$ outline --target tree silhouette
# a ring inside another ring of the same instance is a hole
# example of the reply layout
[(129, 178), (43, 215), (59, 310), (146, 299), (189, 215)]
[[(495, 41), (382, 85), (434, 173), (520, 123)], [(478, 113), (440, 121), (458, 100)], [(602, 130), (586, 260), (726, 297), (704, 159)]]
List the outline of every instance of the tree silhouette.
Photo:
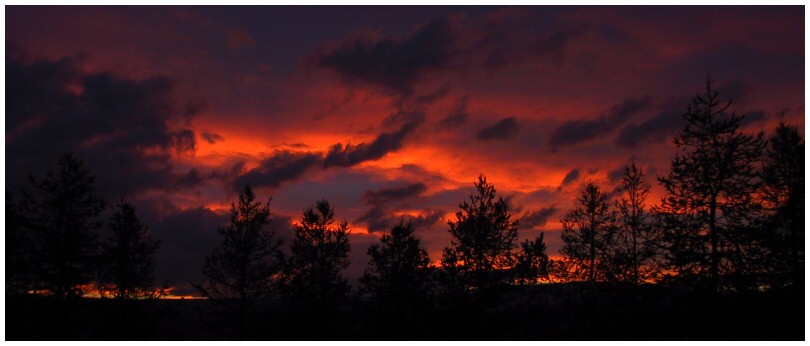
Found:
[(764, 185), (763, 192), (764, 201), (771, 214), (765, 225), (771, 233), (770, 247), (776, 268), (772, 269), (784, 283), (792, 282), (794, 285), (803, 284), (804, 268), (803, 264), (804, 254), (804, 143), (797, 127), (780, 122), (775, 133), (769, 140), (769, 146), (765, 154), (763, 170)]
[(37, 283), (34, 288), (47, 290), (57, 297), (75, 297), (82, 293), (81, 285), (92, 282), (94, 258), (97, 254), (98, 246), (96, 230), (102, 225), (96, 218), (104, 207), (104, 201), (96, 195), (93, 176), (84, 166), (83, 162), (69, 154), (60, 158), (57, 172), (49, 171), (43, 179), (29, 178), (33, 191), (27, 197), (26, 219), (32, 228), (35, 241), (33, 258), (37, 267)]
[(207, 280), (196, 286), (204, 296), (220, 301), (236, 300), (238, 304), (239, 328), (240, 336), (244, 338), (247, 320), (251, 307), (258, 299), (265, 298), (272, 294), (272, 284), (273, 276), (280, 272), (281, 265), (279, 261), (281, 241), (276, 239), (273, 231), (267, 228), (271, 221), (270, 214), (270, 198), (264, 203), (258, 201), (250, 186), (245, 186), (238, 198), (237, 202), (231, 204), (231, 220), (229, 226), (217, 230), (222, 237), (222, 244), (206, 257), (203, 272)]
[(563, 230), (561, 237), (564, 244), (560, 251), (567, 265), (571, 279), (576, 280), (585, 280), (592, 283), (598, 281), (612, 281), (616, 275), (614, 246), (615, 238), (615, 217), (607, 203), (607, 197), (595, 183), (589, 181), (578, 200), (577, 206), (566, 214), (562, 220)]
[(148, 237), (148, 227), (140, 222), (135, 213), (135, 208), (123, 200), (113, 208), (114, 212), (109, 223), (112, 234), (107, 243), (102, 245), (102, 252), (100, 256), (100, 293), (111, 292), (114, 297), (122, 299), (153, 297), (156, 293), (151, 288), (154, 282), (154, 274), (155, 266), (154, 253), (161, 243)]
[(23, 206), (20, 201), (14, 199), (12, 193), (6, 192), (5, 219), (5, 251), (6, 257), (5, 268), (6, 272), (5, 281), (6, 295), (19, 295), (27, 293), (33, 286), (35, 269), (34, 246), (34, 240), (26, 221)]
[(440, 261), (440, 268), (434, 272), (435, 277), (435, 281), (439, 283), (440, 293), (443, 299), (441, 303), (452, 306), (463, 296), (466, 290), (467, 279), (466, 274), (462, 267), (457, 254), (453, 248), (445, 247), (443, 250), (442, 257)]
[(445, 250), (445, 255), (451, 255), (457, 265), (460, 273), (470, 287), (486, 288), (496, 284), (509, 281), (504, 275), (502, 270), (510, 268), (514, 263), (513, 249), (517, 240), (518, 220), (514, 219), (507, 204), (502, 197), (498, 196), (493, 185), (488, 183), (485, 176), (479, 174), (478, 181), (474, 184), (478, 193), (470, 196), (470, 201), (465, 201), (458, 207), (462, 210), (457, 212), (455, 221), (449, 221), (451, 240), (451, 250)]
[(414, 235), (414, 229), (412, 223), (404, 224), (401, 219), (399, 224), (394, 226), (389, 233), (382, 236), (380, 245), (371, 245), (367, 252), (371, 259), (360, 281), (364, 289), (371, 293), (379, 306), (399, 314), (406, 314), (413, 308), (426, 301), (429, 291), (429, 258), (426, 250), (420, 247), (420, 241)]
[(295, 228), (295, 234), (291, 249), (291, 256), (286, 260), (282, 280), (284, 287), (284, 294), (288, 302), (303, 311), (317, 310), (319, 311), (328, 310), (341, 302), (349, 290), (348, 282), (341, 276), (341, 271), (349, 266), (348, 252), (350, 248), (348, 239), (349, 229), (346, 221), (336, 224), (334, 218), (334, 211), (326, 200), (321, 200), (304, 210), (303, 214)]
[(549, 273), (549, 259), (546, 253), (546, 245), (544, 241), (544, 233), (542, 232), (533, 240), (526, 240), (521, 243), (521, 250), (517, 253), (516, 260), (515, 270), (517, 282), (523, 285), (536, 283), (540, 279), (548, 279)]
[(621, 187), (624, 194), (615, 204), (617, 212), (617, 234), (621, 247), (621, 261), (625, 268), (620, 275), (628, 282), (635, 284), (639, 284), (647, 280), (656, 279), (660, 273), (660, 267), (658, 260), (660, 250), (658, 232), (651, 222), (650, 215), (645, 209), (645, 205), (651, 186), (644, 181), (645, 173), (631, 161), (625, 168), (625, 173), (622, 179)]
[(684, 117), (684, 126), (674, 140), (678, 151), (671, 165), (671, 170), (667, 176), (658, 178), (667, 191), (660, 210), (671, 220), (666, 236), (669, 247), (669, 261), (673, 270), (685, 278), (707, 279), (708, 289), (716, 293), (722, 286), (721, 276), (732, 276), (740, 277), (746, 273), (746, 257), (751, 256), (747, 252), (755, 250), (749, 231), (759, 212), (754, 196), (760, 185), (756, 179), (758, 173), (756, 167), (764, 146), (761, 133), (755, 136), (740, 132), (739, 127), (744, 117), (728, 111), (732, 102), (721, 103), (718, 92), (712, 88), (712, 80), (707, 80), (705, 94), (695, 96)]

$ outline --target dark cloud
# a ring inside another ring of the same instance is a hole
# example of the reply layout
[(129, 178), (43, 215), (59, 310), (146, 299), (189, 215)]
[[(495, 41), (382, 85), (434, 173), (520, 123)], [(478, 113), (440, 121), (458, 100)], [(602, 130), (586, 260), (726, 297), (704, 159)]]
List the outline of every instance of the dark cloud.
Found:
[(683, 114), (689, 101), (685, 98), (679, 98), (677, 99), (672, 99), (664, 103), (659, 107), (660, 111), (653, 116), (639, 123), (629, 124), (622, 128), (615, 140), (616, 145), (627, 148), (634, 148), (643, 143), (659, 143), (668, 139), (681, 128), (683, 121)]
[(414, 226), (415, 229), (426, 228), (434, 225), (439, 222), (443, 221), (442, 217), (446, 214), (443, 210), (427, 208), (422, 210), (422, 212), (419, 216), (415, 217), (409, 215), (405, 217), (405, 222), (411, 222)]
[(359, 198), (363, 203), (372, 207), (364, 214), (355, 221), (359, 223), (366, 223), (370, 232), (387, 231), (400, 220), (411, 223), (416, 227), (428, 227), (438, 222), (443, 214), (440, 210), (429, 208), (424, 208), (419, 215), (415, 216), (408, 214), (396, 215), (394, 206), (406, 206), (416, 198), (420, 197), (427, 189), (427, 185), (421, 182), (417, 182), (390, 188), (383, 188), (376, 190), (368, 190)]
[(196, 150), (196, 141), (195, 134), (193, 131), (186, 129), (180, 131), (171, 133), (171, 137), (172, 143), (175, 148), (177, 152), (181, 153), (190, 151), (192, 152)]
[(309, 59), (317, 66), (334, 71), (350, 84), (364, 83), (382, 87), (387, 91), (393, 94), (407, 96), (412, 94), (414, 85), (423, 72), (438, 69), (448, 62), (448, 50), (453, 38), (452, 28), (448, 19), (444, 18), (423, 25), (404, 38), (382, 37), (378, 34), (367, 30), (355, 31), (338, 43), (317, 49)]
[(402, 147), (404, 139), (413, 132), (421, 124), (421, 119), (416, 119), (405, 124), (397, 131), (383, 133), (377, 136), (372, 142), (355, 145), (344, 145), (340, 143), (333, 145), (327, 153), (315, 152), (297, 152), (285, 150), (280, 150), (262, 161), (259, 166), (239, 175), (234, 182), (234, 189), (241, 189), (244, 185), (277, 187), (283, 182), (295, 180), (307, 173), (310, 169), (319, 168), (324, 169), (332, 167), (350, 167), (366, 161), (379, 159), (390, 152), (398, 150)]
[(382, 188), (378, 190), (369, 190), (363, 193), (361, 200), (368, 205), (379, 204), (391, 201), (396, 201), (418, 196), (427, 190), (427, 186), (423, 183), (420, 182), (391, 188)]
[(176, 189), (183, 189), (192, 188), (200, 185), (204, 182), (204, 178), (196, 168), (191, 168), (188, 173), (179, 177), (175, 182), (172, 187)]
[(608, 178), (611, 183), (620, 180), (625, 174), (625, 172), (626, 166), (622, 165), (622, 166), (608, 172)]
[(331, 147), (324, 157), (323, 163), (324, 167), (330, 167), (334, 166), (341, 167), (349, 167), (368, 160), (376, 160), (383, 157), (388, 153), (400, 149), (403, 144), (403, 140), (417, 128), (419, 123), (414, 121), (406, 124), (396, 131), (389, 133), (382, 133), (370, 143), (363, 143), (356, 145), (349, 144), (345, 145), (339, 143)]
[(246, 185), (259, 186), (277, 187), (283, 182), (294, 180), (298, 178), (322, 162), (322, 157), (320, 153), (304, 152), (276, 151), (274, 155), (263, 160), (259, 166), (250, 170), (238, 177), (235, 181), (234, 188), (238, 190)]
[(550, 206), (552, 207), (538, 209), (536, 210), (524, 213), (520, 218), (519, 225), (521, 229), (530, 229), (536, 227), (545, 225), (550, 218), (560, 209), (555, 206)]
[(395, 216), (384, 206), (378, 205), (373, 207), (355, 221), (357, 223), (366, 223), (368, 229), (371, 233), (375, 232), (386, 231), (393, 225)]
[(416, 95), (414, 98), (414, 103), (422, 105), (427, 105), (435, 102), (443, 98), (449, 94), (451, 90), (449, 84), (445, 83), (438, 88), (434, 91), (424, 94)]
[(77, 68), (77, 58), (65, 58), (55, 61), (38, 61), (26, 63), (7, 55), (6, 62), (7, 103), (6, 142), (6, 168), (7, 186), (23, 187), (28, 174), (40, 175), (53, 166), (62, 154), (71, 152), (84, 161), (92, 172), (96, 173), (99, 190), (108, 197), (118, 197), (154, 188), (166, 188), (179, 178), (170, 161), (173, 152), (193, 151), (196, 147), (194, 132), (181, 126), (189, 117), (173, 100), (173, 83), (162, 76), (140, 80), (127, 79), (110, 73), (86, 73)]
[(406, 223), (410, 223), (416, 228), (429, 227), (439, 222), (444, 214), (441, 210), (429, 208), (425, 208), (416, 216), (406, 214), (398, 215), (390, 208), (382, 204), (374, 206), (367, 212), (356, 220), (357, 223), (366, 223), (368, 228), (369, 232), (386, 232), (401, 220)]
[(625, 100), (620, 104), (615, 105), (609, 110), (607, 114), (600, 116), (595, 119), (586, 119), (570, 120), (563, 123), (553, 131), (551, 132), (548, 144), (553, 147), (578, 144), (591, 140), (608, 133), (614, 130), (623, 124), (632, 116), (651, 107), (649, 97), (645, 97), (640, 99), (629, 98)]
[(464, 96), (456, 101), (456, 104), (453, 110), (447, 116), (440, 120), (436, 126), (437, 129), (442, 130), (451, 130), (457, 128), (462, 125), (467, 121), (469, 115), (467, 110), (468, 102), (468, 96)]
[(741, 122), (741, 126), (745, 126), (757, 123), (764, 122), (770, 118), (762, 109), (757, 111), (752, 111), (744, 114), (743, 118)]
[(562, 181), (558, 189), (559, 192), (563, 187), (564, 187), (569, 185), (575, 182), (579, 179), (581, 172), (580, 173), (580, 168), (575, 168), (568, 172)]
[(219, 141), (221, 141), (225, 139), (220, 135), (216, 133), (206, 132), (205, 132), (201, 134), (201, 137), (210, 144), (213, 144)]
[(510, 138), (516, 136), (520, 130), (520, 126), (515, 117), (509, 117), (501, 120), (492, 126), (486, 127), (477, 132), (476, 137), (479, 140), (488, 140), (495, 139), (497, 140)]
[(535, 34), (516, 32), (505, 23), (498, 23), (494, 25), (488, 25), (477, 34), (479, 38), (473, 49), (477, 46), (483, 59), (482, 66), (491, 68), (507, 66), (532, 60), (537, 58), (556, 54), (562, 51), (569, 42), (583, 33), (581, 29), (560, 30), (549, 33)]
[(191, 118), (195, 116), (201, 112), (208, 107), (208, 101), (203, 98), (199, 98), (195, 99), (189, 99), (185, 104), (183, 108), (182, 114), (187, 118)]
[(481, 20), (473, 17), (449, 16), (434, 20), (418, 27), (405, 37), (386, 37), (375, 31), (367, 29), (353, 31), (339, 42), (326, 45), (315, 49), (306, 60), (308, 64), (336, 72), (345, 82), (352, 85), (363, 84), (380, 87), (388, 93), (400, 97), (411, 97), (417, 84), (427, 73), (443, 70), (467, 71), (482, 68), (490, 70), (528, 62), (534, 62), (541, 57), (551, 56), (559, 63), (563, 49), (574, 39), (585, 31), (581, 28), (569, 28), (536, 34), (529, 29), (532, 17), (515, 14)]

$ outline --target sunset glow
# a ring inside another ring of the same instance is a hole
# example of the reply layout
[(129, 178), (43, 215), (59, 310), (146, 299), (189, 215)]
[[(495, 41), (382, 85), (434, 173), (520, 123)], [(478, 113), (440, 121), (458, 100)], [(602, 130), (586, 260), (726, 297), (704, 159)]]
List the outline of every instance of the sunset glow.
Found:
[(352, 7), (323, 7), (316, 11), (295, 7), (6, 7), (6, 88), (17, 93), (6, 95), (6, 190), (17, 193), (31, 175), (42, 176), (67, 151), (85, 161), (97, 178), (98, 190), (107, 200), (128, 199), (162, 246), (157, 251), (156, 282), (169, 282), (168, 299), (191, 299), (199, 294), (189, 284), (201, 282), (203, 259), (219, 241), (217, 228), (227, 225), (231, 204), (245, 183), (254, 187), (260, 200), (271, 198), (272, 228), (288, 244), (303, 210), (324, 197), (334, 206), (336, 219), (351, 226), (351, 264), (345, 274), (354, 283), (368, 264), (367, 248), (400, 219), (412, 222), (433, 263), (438, 265), (443, 247), (449, 246), (448, 220), (454, 220), (458, 206), (474, 192), (473, 182), (482, 173), (508, 202), (515, 217), (522, 218), (519, 241), (545, 233), (550, 258), (559, 259), (561, 220), (589, 180), (597, 183), (615, 200), (621, 170), (631, 158), (643, 169), (651, 186), (650, 206), (660, 203), (663, 192), (655, 178), (666, 173), (676, 152), (672, 141), (691, 96), (702, 91), (708, 74), (739, 114), (748, 114), (744, 131), (771, 133), (780, 120), (798, 125), (804, 136), (804, 11), (783, 7), (758, 8), (746, 7), (404, 7), (367, 9), (368, 15), (351, 14)]

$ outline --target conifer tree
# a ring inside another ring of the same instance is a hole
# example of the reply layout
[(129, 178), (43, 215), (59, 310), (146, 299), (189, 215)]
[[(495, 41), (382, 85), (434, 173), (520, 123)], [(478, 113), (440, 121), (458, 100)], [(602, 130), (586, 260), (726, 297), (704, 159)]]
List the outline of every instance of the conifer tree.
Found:
[(5, 217), (5, 253), (6, 257), (5, 268), (6, 272), (5, 281), (6, 294), (15, 296), (25, 294), (34, 287), (33, 284), (35, 271), (33, 234), (31, 234), (31, 229), (27, 225), (22, 202), (15, 199), (8, 191), (6, 194)]
[(514, 264), (514, 258), (513, 249), (517, 240), (518, 220), (513, 217), (506, 202), (496, 192), (494, 185), (487, 182), (485, 176), (479, 174), (478, 181), (474, 184), (478, 194), (471, 195), (469, 201), (465, 201), (458, 207), (462, 210), (456, 212), (456, 221), (449, 221), (451, 240), (451, 250), (446, 250), (445, 255), (451, 252), (459, 265), (460, 273), (466, 280), (468, 287), (485, 288), (490, 287), (496, 284), (510, 281), (504, 270), (511, 268)]
[(367, 268), (360, 280), (365, 290), (371, 293), (380, 307), (402, 314), (425, 302), (429, 292), (429, 258), (426, 250), (420, 246), (420, 241), (414, 235), (414, 229), (412, 223), (404, 224), (402, 220), (396, 225), (388, 233), (382, 236), (381, 243), (370, 246), (367, 253), (371, 258)]
[(336, 224), (333, 209), (326, 200), (321, 200), (306, 209), (295, 227), (295, 234), (291, 249), (291, 255), (286, 259), (283, 280), (285, 298), (296, 308), (304, 311), (315, 310), (327, 310), (338, 305), (345, 297), (349, 290), (348, 281), (342, 277), (341, 271), (349, 266), (349, 260), (348, 255), (350, 247), (348, 237), (350, 231), (346, 220)]
[(523, 285), (536, 283), (542, 279), (548, 280), (549, 274), (549, 259), (546, 252), (546, 245), (544, 241), (544, 233), (542, 232), (533, 240), (526, 240), (521, 243), (521, 249), (517, 255), (515, 269), (517, 282)]
[(753, 225), (761, 213), (755, 197), (759, 187), (757, 166), (764, 146), (763, 134), (752, 135), (741, 132), (739, 126), (744, 117), (730, 111), (731, 102), (722, 103), (717, 91), (712, 88), (711, 80), (707, 80), (705, 93), (694, 97), (684, 116), (684, 126), (674, 139), (677, 152), (667, 176), (658, 178), (667, 191), (660, 209), (670, 220), (666, 234), (669, 251), (670, 268), (682, 278), (692, 278), (704, 282), (707, 289), (715, 292), (730, 284), (731, 277), (742, 278), (750, 273), (749, 260), (758, 248), (755, 239), (751, 237)]
[(160, 242), (149, 237), (147, 226), (142, 224), (135, 214), (135, 207), (122, 200), (115, 208), (109, 224), (112, 234), (107, 243), (102, 245), (101, 261), (100, 292), (105, 293), (111, 291), (114, 297), (122, 299), (153, 297), (155, 293), (153, 289), (155, 264), (154, 253), (159, 246)]
[(561, 221), (563, 226), (562, 238), (563, 244), (561, 251), (569, 271), (569, 276), (572, 280), (593, 282), (600, 281), (611, 281), (615, 280), (617, 272), (615, 265), (615, 228), (614, 223), (616, 218), (607, 203), (607, 197), (594, 182), (588, 182), (582, 193), (575, 208), (567, 213)]
[(47, 290), (57, 297), (76, 297), (83, 293), (82, 286), (92, 282), (95, 260), (98, 253), (98, 236), (96, 232), (102, 224), (97, 217), (104, 207), (105, 203), (96, 193), (94, 184), (95, 178), (84, 166), (83, 162), (68, 153), (60, 159), (57, 172), (49, 171), (43, 179), (29, 178), (33, 191), (27, 198), (26, 219), (32, 231), (33, 241), (33, 260), (36, 267), (36, 282), (33, 289)]
[(765, 226), (770, 235), (769, 247), (771, 251), (772, 273), (783, 283), (792, 283), (796, 285), (803, 285), (804, 278), (804, 142), (797, 127), (780, 122), (775, 132), (769, 140), (769, 146), (765, 154), (763, 173), (764, 182), (763, 193), (764, 201), (769, 213)]
[(614, 203), (617, 211), (617, 237), (621, 247), (620, 251), (621, 261), (624, 268), (621, 274), (625, 281), (635, 284), (639, 284), (647, 280), (656, 280), (660, 273), (659, 256), (659, 239), (657, 230), (653, 225), (645, 205), (651, 186), (644, 181), (645, 173), (631, 161), (625, 168), (625, 172), (621, 183), (622, 197)]
[(241, 337), (245, 337), (247, 318), (257, 301), (273, 295), (273, 277), (281, 270), (280, 255), (281, 241), (276, 239), (274, 232), (267, 227), (271, 222), (269, 197), (266, 203), (259, 202), (250, 186), (245, 186), (237, 201), (231, 205), (231, 218), (229, 226), (217, 230), (222, 237), (222, 244), (206, 257), (203, 272), (207, 280), (196, 286), (204, 296), (216, 301), (234, 301), (238, 304), (239, 328)]

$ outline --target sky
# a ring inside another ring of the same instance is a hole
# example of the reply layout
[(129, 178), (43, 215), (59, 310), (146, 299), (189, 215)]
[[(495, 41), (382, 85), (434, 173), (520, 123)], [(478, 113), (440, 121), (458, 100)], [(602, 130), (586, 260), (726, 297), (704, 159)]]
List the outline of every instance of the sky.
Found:
[(662, 190), (655, 178), (665, 174), (676, 151), (672, 141), (692, 96), (705, 90), (707, 76), (736, 113), (746, 115), (743, 131), (770, 133), (780, 120), (797, 125), (804, 135), (804, 11), (802, 7), (754, 6), (617, 6), (477, 6), (209, 6), (112, 7), (6, 6), (5, 189), (14, 194), (27, 187), (27, 175), (42, 176), (68, 151), (84, 161), (96, 177), (98, 192), (109, 201), (128, 200), (161, 244), (157, 257), (156, 278), (191, 294), (190, 283), (201, 282), (203, 259), (219, 242), (217, 227), (227, 225), (230, 205), (245, 184), (252, 185), (261, 199), (272, 198), (273, 230), (288, 243), (303, 209), (324, 198), (334, 207), (336, 218), (348, 221), (351, 229), (351, 264), (344, 274), (354, 281), (369, 262), (365, 250), (398, 220), (412, 221), (433, 262), (439, 262), (442, 248), (450, 244), (447, 222), (474, 190), (473, 182), (483, 173), (520, 219), (520, 241), (544, 233), (551, 257), (559, 257), (561, 220), (587, 182), (595, 182), (615, 200), (623, 167), (631, 159), (646, 172), (653, 189), (650, 205), (659, 203)]

